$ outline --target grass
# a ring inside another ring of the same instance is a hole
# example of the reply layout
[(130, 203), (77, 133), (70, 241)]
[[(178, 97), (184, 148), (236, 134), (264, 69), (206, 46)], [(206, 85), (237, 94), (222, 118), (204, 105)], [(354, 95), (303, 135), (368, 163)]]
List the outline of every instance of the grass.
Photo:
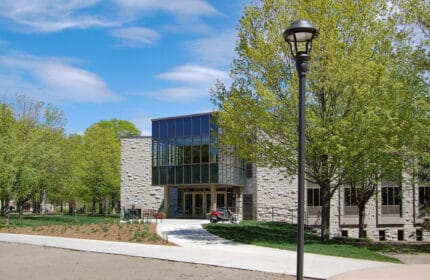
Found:
[[(23, 227), (32, 227), (56, 225), (62, 225), (67, 226), (72, 225), (95, 224), (99, 224), (114, 223), (119, 220), (119, 216), (91, 215), (80, 214), (76, 215), (72, 215), (64, 214), (65, 215), (57, 214), (47, 214), (41, 215), (26, 213), (21, 221), (17, 213), (11, 213), (9, 223), (10, 226)], [(5, 225), (4, 218), (0, 218), (0, 226)]]
[[(296, 250), (296, 226), (280, 222), (267, 222), (243, 221), (238, 224), (205, 224), (204, 228), (210, 232), (223, 238), (247, 244), (290, 250)], [(304, 251), (308, 253), (313, 253), (333, 256), (353, 258), (387, 262), (400, 263), (398, 259), (379, 254), (376, 247), (368, 246), (361, 243), (358, 245), (351, 242), (332, 241), (328, 242), (321, 242), (319, 238), (309, 231), (305, 231), (305, 240)]]

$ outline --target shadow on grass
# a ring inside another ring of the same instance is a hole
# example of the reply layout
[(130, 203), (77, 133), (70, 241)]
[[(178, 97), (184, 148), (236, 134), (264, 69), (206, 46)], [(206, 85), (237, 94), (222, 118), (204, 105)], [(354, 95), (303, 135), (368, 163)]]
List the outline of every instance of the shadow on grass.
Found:
[[(205, 224), (203, 227), (211, 233), (226, 239), (247, 244), (270, 247), (274, 248), (292, 250), (296, 250), (296, 239), (297, 233), (296, 226), (281, 222), (267, 222), (243, 221), (238, 224)], [(354, 244), (332, 240), (328, 242), (324, 242), (320, 241), (319, 237), (309, 231), (305, 231), (305, 244), (304, 248), (305, 252), (335, 256), (363, 259), (399, 263), (400, 261), (394, 258), (382, 255), (361, 244)]]

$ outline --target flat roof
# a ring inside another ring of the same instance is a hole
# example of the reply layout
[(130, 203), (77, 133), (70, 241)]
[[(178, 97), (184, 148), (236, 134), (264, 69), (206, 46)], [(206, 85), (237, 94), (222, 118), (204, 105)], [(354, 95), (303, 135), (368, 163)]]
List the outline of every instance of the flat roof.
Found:
[(196, 114), (184, 115), (168, 117), (161, 118), (151, 119), (152, 122), (157, 121), (173, 119), (181, 118), (185, 118), (199, 116), (212, 115), (212, 112), (207, 112), (205, 113), (200, 113)]

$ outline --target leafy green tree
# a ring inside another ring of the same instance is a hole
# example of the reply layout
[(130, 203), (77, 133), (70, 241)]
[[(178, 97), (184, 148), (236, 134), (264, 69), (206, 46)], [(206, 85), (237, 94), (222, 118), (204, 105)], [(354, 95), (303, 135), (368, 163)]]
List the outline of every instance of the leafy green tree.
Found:
[(99, 213), (107, 213), (109, 206), (109, 200), (113, 210), (118, 205), (120, 186), (120, 137), (131, 136), (136, 136), (141, 133), (130, 122), (114, 119), (110, 121), (102, 121), (93, 125), (86, 130), (84, 137), (84, 149), (85, 157), (84, 168), (85, 172), (84, 177), (84, 184), (86, 187), (92, 203), (92, 211), (95, 215), (97, 201), (99, 204)]
[(15, 123), (15, 119), (13, 115), (13, 112), (7, 104), (3, 103), (4, 104), (0, 104), (0, 171), (0, 195), (2, 210), (1, 208), (2, 215), (4, 215), (7, 224), (9, 224), (9, 203), (12, 195), (11, 191), (14, 173), (13, 168), (10, 163), (13, 159), (14, 155), (12, 147), (13, 139), (12, 129)]
[[(417, 102), (426, 102), (422, 92), (409, 87), (422, 73), (420, 68), (408, 69), (407, 76), (399, 65), (402, 59), (408, 60), (416, 53), (409, 47), (409, 38), (399, 31), (399, 16), (395, 6), (388, 6), (386, 1), (365, 0), (361, 1), (301, 1), (265, 0), (260, 4), (252, 3), (246, 7), (238, 28), (239, 41), (236, 48), (238, 57), (234, 62), (232, 71), (233, 85), (228, 89), (219, 83), (213, 93), (213, 100), (218, 109), (217, 120), (222, 128), (221, 143), (236, 146), (241, 156), (250, 161), (283, 169), (286, 175), (296, 174), (298, 81), (288, 46), (283, 40), (282, 34), (286, 26), (298, 18), (307, 18), (321, 31), (313, 47), (307, 86), (306, 176), (308, 181), (319, 185), (322, 199), (321, 239), (329, 240), (330, 212), (330, 200), (340, 185), (353, 181), (357, 183), (370, 178), (382, 170), (377, 170), (384, 158), (397, 159), (393, 155), (402, 156), (419, 131), (412, 131), (413, 123), (422, 119), (422, 111), (416, 108)], [(381, 152), (373, 158), (367, 148), (372, 142), (381, 144), (374, 148)], [(358, 146), (353, 145), (353, 139), (362, 138), (368, 131), (372, 136)], [(368, 162), (360, 166), (362, 176), (349, 172), (357, 162)], [(407, 116), (404, 122), (398, 121), (401, 116)], [(405, 136), (405, 140), (401, 142), (396, 138)], [(396, 151), (401, 146), (401, 152)]]

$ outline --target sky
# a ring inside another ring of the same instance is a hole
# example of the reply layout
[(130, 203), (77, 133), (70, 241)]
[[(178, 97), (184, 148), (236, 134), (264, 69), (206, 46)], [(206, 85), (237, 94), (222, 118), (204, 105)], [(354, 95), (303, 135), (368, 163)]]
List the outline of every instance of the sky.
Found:
[(62, 110), (67, 120), (66, 132), (83, 134), (88, 127), (100, 121), (115, 118), (132, 122), (145, 135), (151, 135), (151, 119), (172, 116), (192, 114), (212, 111), (213, 106), (210, 100), (210, 90), (217, 79), (229, 85), (229, 73), (237, 38), (237, 25), (243, 13), (243, 7), (248, 1), (213, 0), (81, 0), (0, 0), (0, 96), (24, 95), (36, 100), (52, 104)]

